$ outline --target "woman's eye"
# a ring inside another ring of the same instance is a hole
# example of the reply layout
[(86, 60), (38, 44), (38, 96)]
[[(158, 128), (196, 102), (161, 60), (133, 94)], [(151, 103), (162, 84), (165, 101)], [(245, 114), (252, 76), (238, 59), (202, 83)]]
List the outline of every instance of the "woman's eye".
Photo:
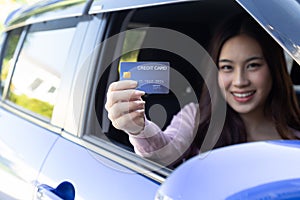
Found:
[(228, 72), (232, 71), (233, 69), (233, 67), (229, 65), (224, 65), (219, 67), (219, 71)]
[(255, 69), (261, 66), (261, 64), (257, 63), (251, 63), (246, 67), (249, 69)]

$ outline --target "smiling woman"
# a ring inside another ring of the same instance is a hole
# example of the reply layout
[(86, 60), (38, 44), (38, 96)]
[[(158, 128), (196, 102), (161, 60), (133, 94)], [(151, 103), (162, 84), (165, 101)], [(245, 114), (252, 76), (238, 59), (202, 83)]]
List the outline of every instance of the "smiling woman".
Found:
[(228, 104), (227, 118), (225, 124), (221, 137), (218, 142), (217, 146), (221, 146), (255, 140), (290, 139), (299, 138), (300, 122), (300, 114), (298, 105), (295, 94), (293, 90), (292, 83), (287, 71), (286, 63), (284, 57), (283, 51), (275, 41), (265, 33), (263, 29), (258, 26), (256, 22), (245, 15), (237, 15), (222, 24), (219, 28), (216, 35), (212, 40), (211, 53), (213, 59), (219, 66), (219, 86)]
[[(210, 98), (207, 84), (203, 89), (200, 99), (199, 104), (191, 103), (185, 106), (173, 119), (170, 125), (163, 131), (154, 123), (144, 117), (144, 103), (141, 99), (144, 93), (135, 91), (136, 83), (120, 81), (112, 83), (108, 91), (106, 107), (114, 126), (119, 129), (123, 130), (129, 134), (130, 140), (138, 154), (166, 165), (175, 165), (186, 159), (210, 149), (203, 147), (204, 142), (210, 123), (218, 123), (210, 120), (215, 109), (212, 102), (221, 97), (217, 93), (221, 93), (228, 106), (225, 123), (219, 138), (211, 138), (211, 144), (214, 148), (251, 141), (285, 139), (292, 139), (299, 138), (300, 124), (300, 113), (297, 101), (287, 69), (284, 57), (283, 51), (272, 38), (267, 35), (248, 15), (239, 14), (222, 23), (211, 41), (210, 52), (213, 60), (219, 66), (217, 74), (206, 73), (207, 78), (218, 77), (218, 81), (213, 79), (211, 83), (215, 88), (214, 93)], [(131, 93), (132, 99), (121, 98)], [(218, 135), (216, 131), (214, 135)]]
[[(246, 127), (247, 133), (247, 141), (274, 139), (281, 139), (272, 121), (271, 113), (265, 113), (266, 101), (270, 93), (272, 86), (272, 79), (268, 64), (265, 59), (259, 43), (254, 39), (246, 35), (238, 35), (228, 40), (224, 45), (220, 53), (219, 66), (219, 84), (229, 106), (240, 115)], [(239, 49), (239, 53), (236, 53), (236, 49)]]

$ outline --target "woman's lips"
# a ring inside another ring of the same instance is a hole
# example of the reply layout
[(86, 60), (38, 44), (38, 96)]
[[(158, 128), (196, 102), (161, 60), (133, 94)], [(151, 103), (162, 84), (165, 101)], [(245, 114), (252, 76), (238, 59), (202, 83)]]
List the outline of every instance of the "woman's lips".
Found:
[(247, 92), (231, 92), (234, 98), (237, 102), (244, 103), (249, 101), (254, 97), (255, 91), (251, 91)]

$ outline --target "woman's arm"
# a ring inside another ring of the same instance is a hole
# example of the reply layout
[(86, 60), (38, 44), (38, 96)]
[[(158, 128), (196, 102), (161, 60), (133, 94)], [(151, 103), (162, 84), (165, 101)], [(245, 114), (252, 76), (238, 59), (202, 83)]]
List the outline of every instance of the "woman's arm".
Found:
[(129, 135), (130, 142), (132, 143), (137, 154), (150, 159), (154, 161), (164, 165), (168, 165), (174, 162), (180, 158), (189, 148), (194, 138), (196, 130), (194, 130), (197, 112), (198, 108), (198, 104), (191, 103), (182, 108), (178, 114), (174, 116), (170, 124), (165, 131), (162, 131), (157, 125), (150, 121), (146, 119), (145, 122), (145, 126), (143, 131), (136, 135)]
[(130, 141), (133, 145), (136, 153), (142, 156), (165, 165), (168, 165), (176, 161), (183, 156), (183, 155), (189, 148), (195, 135), (194, 130), (198, 106), (197, 104), (191, 103), (185, 106), (178, 114), (174, 116), (170, 124), (164, 132), (154, 123), (145, 119), (144, 108), (145, 103), (141, 98), (144, 92), (136, 90), (137, 82), (128, 80), (126, 81), (119, 81), (112, 83), (109, 87), (107, 94), (107, 99), (105, 107), (108, 112), (108, 116), (115, 128), (125, 131), (129, 136)]

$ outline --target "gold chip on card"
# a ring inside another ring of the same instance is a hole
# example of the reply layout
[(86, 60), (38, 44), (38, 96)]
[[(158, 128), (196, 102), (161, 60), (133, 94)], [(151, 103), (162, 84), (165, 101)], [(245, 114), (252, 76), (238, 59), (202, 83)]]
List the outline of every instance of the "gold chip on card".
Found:
[(131, 78), (131, 72), (123, 72), (123, 78), (127, 79)]

